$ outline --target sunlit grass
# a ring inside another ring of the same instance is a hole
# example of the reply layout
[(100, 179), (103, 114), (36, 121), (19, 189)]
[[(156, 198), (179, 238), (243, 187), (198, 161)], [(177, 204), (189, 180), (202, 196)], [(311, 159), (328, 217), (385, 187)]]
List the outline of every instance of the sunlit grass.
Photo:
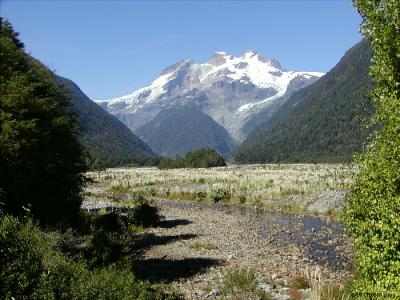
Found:
[[(268, 208), (278, 205), (282, 211), (300, 213), (304, 211), (300, 204), (300, 200), (323, 189), (338, 190), (348, 190), (353, 182), (353, 177), (356, 170), (354, 166), (339, 164), (261, 164), (257, 165), (232, 165), (225, 167), (206, 169), (180, 169), (160, 170), (154, 167), (138, 168), (116, 168), (98, 172), (91, 172), (87, 174), (95, 181), (94, 185), (109, 193), (98, 194), (97, 198), (102, 197), (110, 201), (116, 200), (121, 194), (125, 194), (125, 201), (136, 198), (182, 200), (205, 202), (217, 202)], [(280, 201), (283, 199), (296, 199), (296, 201)]]

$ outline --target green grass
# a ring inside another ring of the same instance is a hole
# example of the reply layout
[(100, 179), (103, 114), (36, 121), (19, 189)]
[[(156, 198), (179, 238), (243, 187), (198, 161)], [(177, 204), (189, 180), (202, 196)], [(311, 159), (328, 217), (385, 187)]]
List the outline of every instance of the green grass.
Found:
[[(194, 201), (209, 203), (229, 203), (279, 211), (285, 213), (305, 214), (306, 210), (301, 206), (302, 200), (323, 189), (339, 190), (344, 189), (349, 189), (353, 182), (353, 176), (356, 172), (356, 168), (350, 165), (334, 164), (283, 164), (278, 165), (268, 164), (264, 165), (231, 165), (226, 167), (205, 169), (182, 169), (160, 170), (156, 168), (124, 168), (108, 169), (102, 172), (88, 173), (89, 176), (96, 179), (94, 186), (102, 188), (106, 191), (112, 191), (113, 195), (106, 194), (89, 196), (103, 198), (116, 202), (121, 193), (128, 195), (132, 198), (149, 199), (160, 199)], [(332, 211), (327, 213), (333, 217), (340, 216), (341, 212)], [(272, 205), (266, 201), (273, 201)]]
[(222, 289), (221, 288), (222, 295), (229, 299), (235, 299), (239, 300), (244, 299), (256, 299), (267, 300), (272, 299), (270, 294), (267, 293), (258, 287), (255, 276), (254, 272), (252, 270), (242, 269), (240, 270), (234, 270), (226, 274), (224, 278), (224, 283)]

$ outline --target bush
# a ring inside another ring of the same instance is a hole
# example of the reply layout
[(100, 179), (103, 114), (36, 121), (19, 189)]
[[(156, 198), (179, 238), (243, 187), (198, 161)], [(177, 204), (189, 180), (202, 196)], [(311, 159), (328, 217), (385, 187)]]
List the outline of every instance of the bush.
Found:
[(258, 287), (255, 276), (253, 272), (249, 270), (234, 270), (227, 274), (224, 279), (224, 284), (222, 290), (222, 294), (228, 297), (228, 299), (257, 299), (266, 300), (271, 299), (271, 296)]
[(14, 217), (6, 215), (0, 217), (0, 293), (4, 299), (133, 299), (174, 299), (175, 295), (163, 291), (163, 287), (153, 286), (146, 282), (138, 281), (129, 269), (120, 264), (118, 266), (113, 264), (103, 267), (91, 269), (84, 260), (75, 261), (58, 250), (45, 235), (30, 221), (22, 221)]
[(49, 267), (46, 273), (41, 276), (39, 284), (37, 288), (32, 295), (32, 299), (150, 299), (163, 299), (165, 298), (162, 292), (152, 287), (149, 283), (137, 281), (130, 271), (113, 265), (107, 267), (89, 270), (84, 261), (73, 262), (66, 259), (62, 256), (57, 256)]
[(201, 191), (196, 194), (196, 199), (201, 202), (205, 200), (206, 200), (207, 196), (207, 194), (208, 193), (204, 192)]
[(357, 0), (357, 8), (363, 19), (362, 28), (363, 33), (370, 41), (373, 52), (373, 65), (370, 70), (373, 81), (373, 89), (370, 94), (375, 107), (375, 113), (370, 125), (377, 129), (366, 148), (365, 153), (359, 158), (360, 168), (355, 184), (349, 196), (349, 208), (347, 212), (347, 221), (349, 230), (355, 241), (356, 267), (357, 277), (354, 284), (355, 292), (374, 294), (380, 299), (382, 292), (400, 296), (400, 125), (400, 37), (398, 24), (400, 7), (400, 2), (396, 0)]
[(215, 167), (226, 166), (226, 163), (224, 158), (214, 150), (212, 149), (198, 149), (200, 150), (195, 150), (191, 151), (186, 154), (185, 159), (187, 166), (187, 167), (194, 168), (208, 168)]
[(158, 208), (149, 204), (144, 202), (129, 210), (128, 214), (127, 215), (128, 223), (133, 225), (147, 227), (155, 225), (160, 221), (161, 217), (158, 212)]
[(216, 203), (220, 202), (229, 201), (231, 199), (231, 195), (228, 191), (219, 189), (211, 195), (211, 198), (215, 204)]
[(25, 224), (19, 222), (16, 218), (8, 216), (0, 216), (0, 293), (4, 298), (9, 299), (12, 297), (19, 299), (27, 299), (37, 287), (40, 279), (40, 274), (44, 273), (45, 267), (43, 261), (43, 253), (48, 252), (47, 246), (43, 240), (40, 231), (29, 222)]

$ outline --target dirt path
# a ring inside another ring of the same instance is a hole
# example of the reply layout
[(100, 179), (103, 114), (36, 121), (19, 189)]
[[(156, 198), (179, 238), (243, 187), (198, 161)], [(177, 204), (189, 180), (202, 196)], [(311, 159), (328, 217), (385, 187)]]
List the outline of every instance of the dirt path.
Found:
[(284, 216), (267, 214), (258, 216), (250, 209), (190, 202), (158, 200), (156, 203), (165, 219), (160, 226), (143, 233), (136, 246), (142, 250), (144, 259), (137, 263), (136, 269), (140, 277), (157, 282), (162, 281), (171, 283), (188, 299), (202, 299), (215, 297), (223, 283), (224, 276), (229, 270), (246, 268), (254, 270), (260, 287), (271, 293), (277, 299), (288, 299), (288, 285), (292, 279), (303, 274), (306, 268), (312, 269), (320, 268), (324, 279), (338, 283), (349, 277), (351, 268), (350, 249), (350, 242), (341, 226), (324, 219), (314, 217)]

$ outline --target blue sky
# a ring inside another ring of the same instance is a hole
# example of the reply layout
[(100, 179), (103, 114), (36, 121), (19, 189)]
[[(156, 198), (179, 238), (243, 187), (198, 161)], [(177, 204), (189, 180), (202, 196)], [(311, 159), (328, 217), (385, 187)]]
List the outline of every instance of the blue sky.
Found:
[(25, 44), (27, 51), (61, 75), (75, 81), (91, 99), (104, 99), (128, 94), (152, 81), (164, 68), (182, 59), (190, 58), (197, 62), (206, 62), (213, 52), (222, 50), (234, 55), (240, 55), (250, 49), (255, 50), (264, 56), (277, 59), (285, 69), (304, 71), (327, 71), (334, 66), (343, 55), (345, 51), (360, 40), (359, 25), (361, 20), (350, 0), (332, 1), (327, 0), (303, 1), (163, 1), (8, 1), (1, 0), (0, 5), (1, 16), (9, 19)]

